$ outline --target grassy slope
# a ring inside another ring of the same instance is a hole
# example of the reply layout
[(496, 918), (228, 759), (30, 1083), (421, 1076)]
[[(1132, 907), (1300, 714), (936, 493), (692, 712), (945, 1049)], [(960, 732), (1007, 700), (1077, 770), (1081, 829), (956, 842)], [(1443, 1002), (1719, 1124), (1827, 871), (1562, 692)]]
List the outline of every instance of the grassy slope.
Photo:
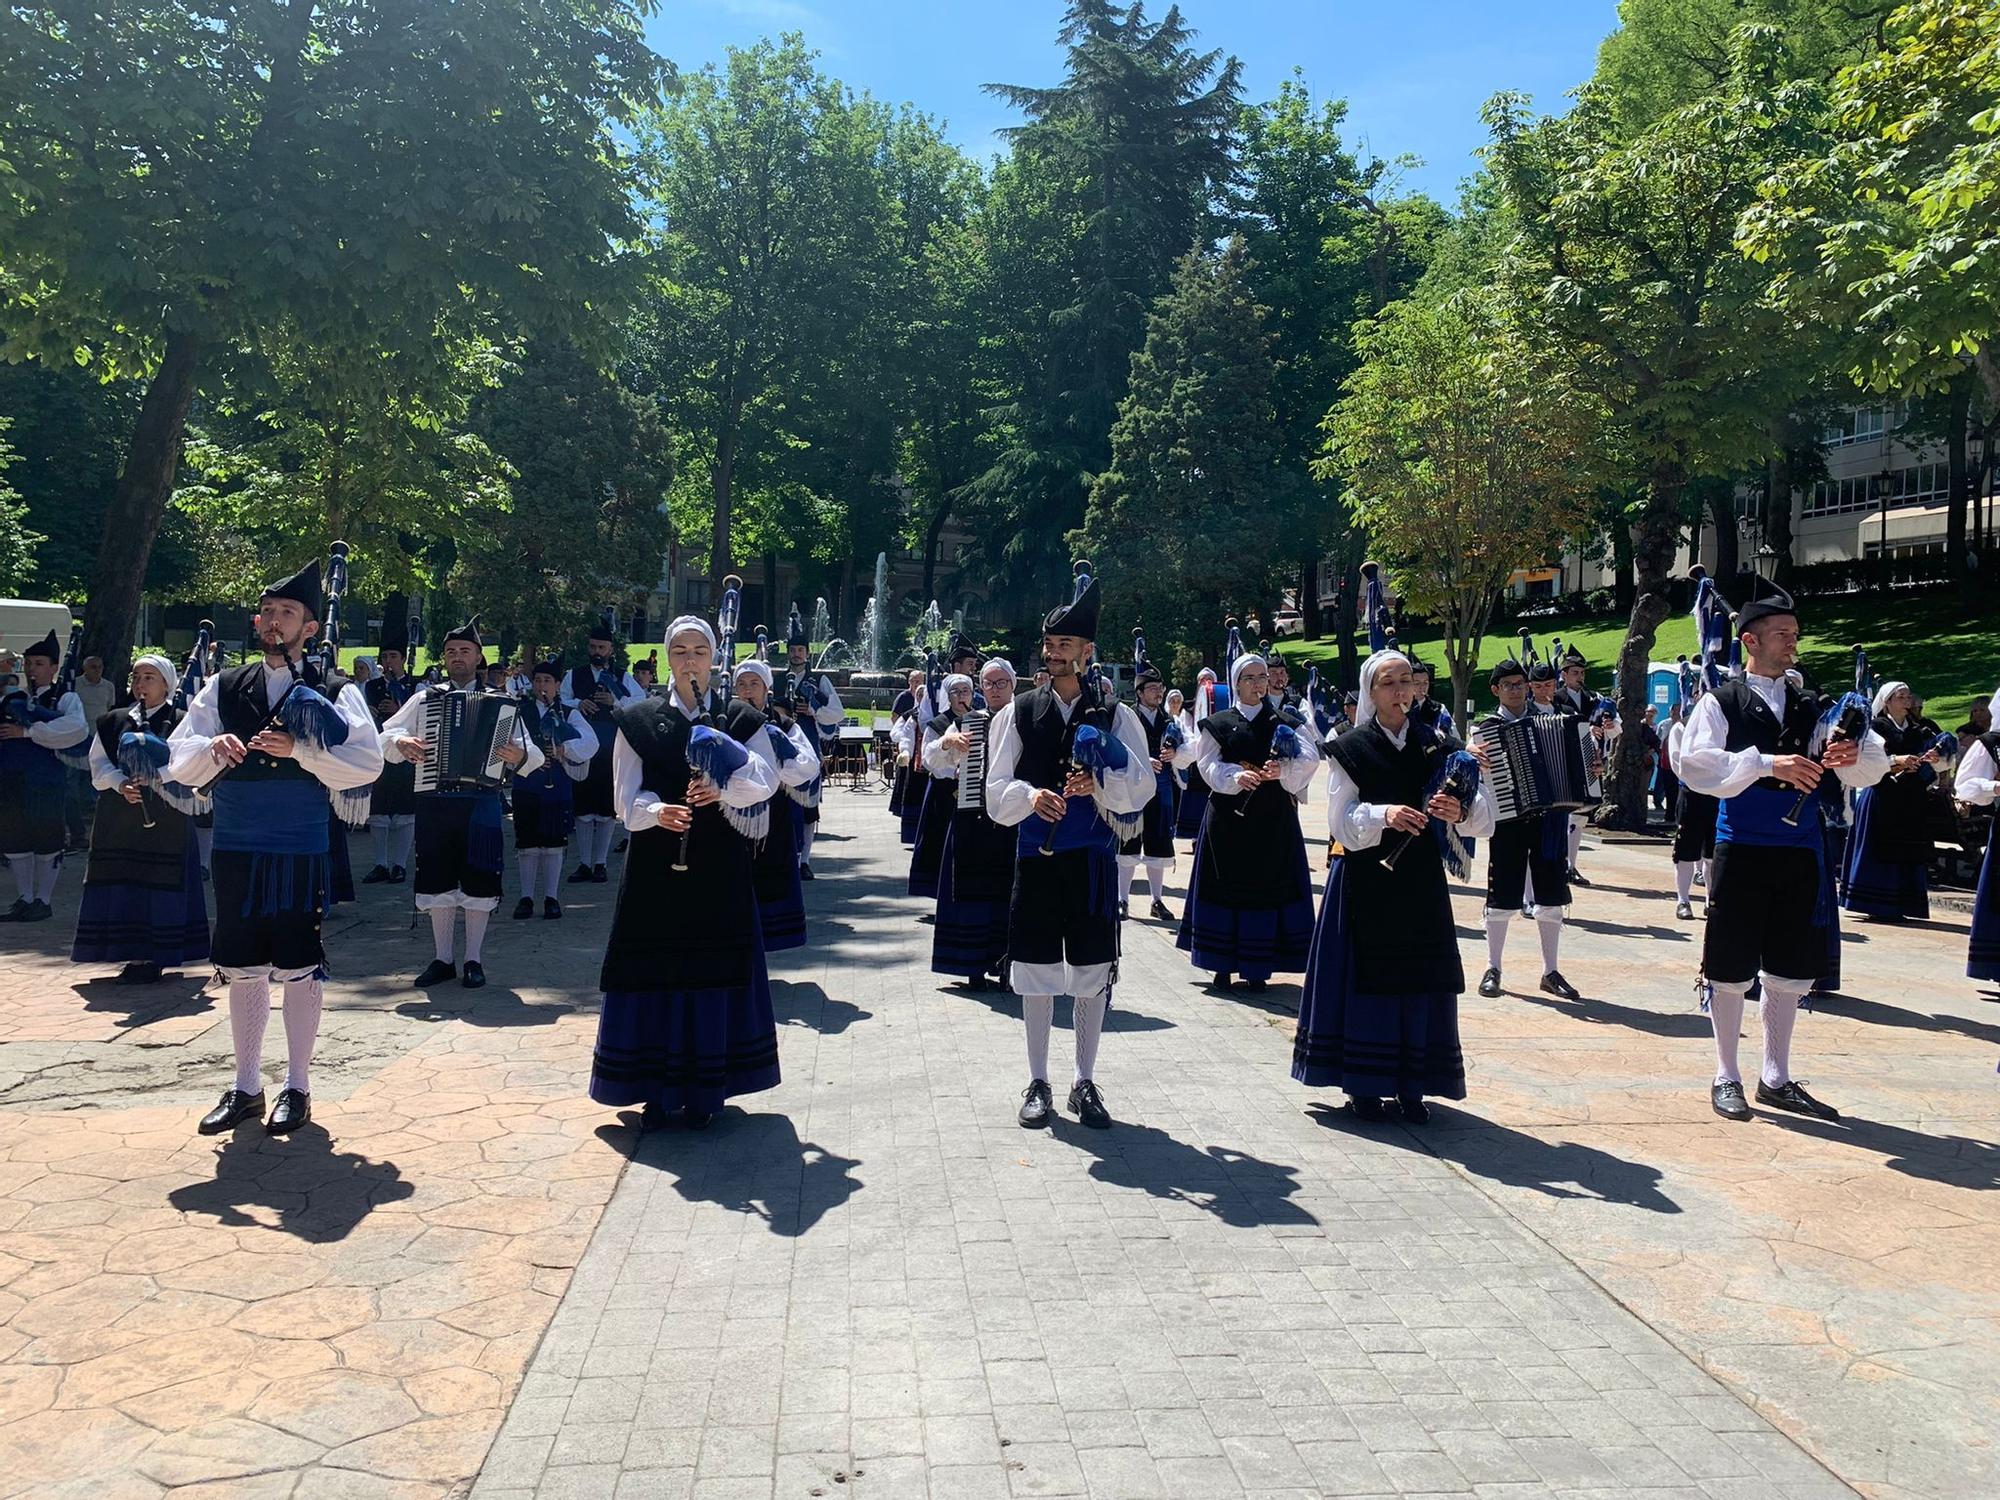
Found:
[[(1862, 645), (1877, 679), (1904, 679), (1927, 698), (1927, 712), (1947, 728), (1957, 727), (1972, 701), (1986, 699), (2000, 682), (2000, 613), (1987, 606), (1975, 615), (1953, 601), (1934, 596), (1881, 598), (1854, 594), (1840, 599), (1807, 601), (1803, 621), (1806, 636), (1801, 665), (1811, 681), (1822, 689), (1846, 688), (1852, 679), (1851, 647)], [(1556, 635), (1589, 658), (1588, 682), (1597, 692), (1610, 692), (1613, 666), (1626, 629), (1622, 619), (1575, 620), (1552, 618), (1531, 620), (1537, 647), (1546, 653)], [(1654, 646), (1653, 660), (1669, 662), (1695, 648), (1693, 620), (1681, 614), (1666, 621)], [(1292, 662), (1320, 662), (1323, 673), (1338, 655), (1333, 641), (1282, 643), (1279, 652)], [(1519, 647), (1511, 627), (1483, 639), (1478, 662), (1486, 669)], [(1442, 672), (1442, 649), (1437, 632), (1424, 626), (1411, 635), (1435, 670)], [(1474, 684), (1474, 703), (1484, 706), (1490, 700), (1482, 680)]]

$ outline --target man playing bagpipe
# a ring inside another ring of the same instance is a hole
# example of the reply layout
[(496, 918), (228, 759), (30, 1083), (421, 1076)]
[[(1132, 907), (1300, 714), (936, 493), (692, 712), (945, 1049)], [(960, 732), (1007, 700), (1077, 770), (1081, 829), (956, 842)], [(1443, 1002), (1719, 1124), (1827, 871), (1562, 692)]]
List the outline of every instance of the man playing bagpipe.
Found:
[(556, 893), (574, 817), (572, 784), (587, 778), (599, 740), (580, 708), (565, 703), (562, 697), (563, 669), (557, 660), (539, 661), (528, 675), (531, 693), (521, 706), (527, 739), (542, 752), (543, 764), (533, 772), (517, 771), (512, 782), (512, 799), (516, 850), (522, 893), (512, 914), (515, 920), (531, 919), (539, 891), (543, 920), (559, 920), (563, 912)]
[(148, 984), (158, 981), (166, 969), (209, 958), (210, 940), (200, 861), (193, 824), (194, 795), (162, 780), (171, 752), (167, 741), (183, 716), (172, 700), (179, 676), (166, 656), (147, 653), (134, 662), (131, 675), (132, 705), (100, 715), (89, 743), (91, 780), (99, 795), (71, 960), (80, 963), (124, 963), (117, 984)]
[(1135, 714), (1147, 738), (1149, 766), (1156, 779), (1155, 796), (1147, 803), (1140, 831), (1120, 847), (1120, 918), (1127, 914), (1132, 882), (1143, 864), (1151, 897), (1150, 916), (1168, 922), (1173, 916), (1163, 902), (1165, 871), (1177, 861), (1174, 840), (1181, 787), (1175, 771), (1195, 765), (1196, 748), (1179, 723), (1164, 707), (1166, 690), (1163, 677), (1150, 661), (1140, 660), (1135, 677)]
[[(1567, 816), (1561, 812), (1536, 811), (1498, 821), (1488, 842), (1487, 890), (1484, 917), (1490, 963), (1477, 988), (1480, 995), (1490, 998), (1499, 995), (1505, 944), (1510, 921), (1532, 898), (1544, 969), (1540, 990), (1569, 1001), (1582, 998), (1558, 969), (1561, 932), (1570, 896), (1567, 874)], [(1538, 710), (1530, 701), (1528, 672), (1511, 657), (1494, 666), (1488, 680), (1499, 704), (1494, 717), (1504, 723), (1528, 718)]]
[(1087, 1127), (1104, 1128), (1112, 1122), (1094, 1078), (1094, 1066), (1119, 952), (1117, 852), (1157, 789), (1145, 735), (1136, 716), (1090, 675), (1100, 608), (1099, 584), (1079, 562), (1074, 598), (1045, 616), (1042, 649), (1050, 684), (1021, 694), (997, 714), (990, 726), (985, 799), (992, 821), (1016, 829), (1016, 870), (1007, 930), (1011, 987), (1022, 996), (1030, 1076), (1017, 1119), (1026, 1128), (1048, 1125), (1053, 1111), (1047, 1057), (1056, 994), (1073, 996), (1077, 1068), (1067, 1105)]
[(615, 641), (610, 626), (600, 622), (589, 629), (587, 660), (571, 672), (565, 696), (579, 708), (597, 732), (598, 745), (586, 779), (574, 789), (574, 809), (579, 848), (579, 865), (569, 878), (570, 883), (608, 883), (607, 865), (617, 820), (611, 788), (613, 735), (607, 727), (613, 710), (624, 700), (646, 696), (646, 690), (631, 673), (618, 670), (614, 663)]
[(761, 733), (775, 764), (779, 793), (768, 800), (769, 830), (753, 852), (753, 886), (757, 899), (760, 929), (766, 953), (804, 947), (807, 937), (797, 823), (805, 808), (801, 799), (820, 782), (821, 767), (810, 719), (792, 714), (772, 699), (774, 676), (768, 664), (753, 656), (738, 664), (734, 673), (735, 697), (765, 718)]
[(15, 881), (18, 895), (5, 919), (26, 922), (47, 920), (67, 839), (66, 806), (69, 772), (61, 751), (72, 751), (89, 737), (91, 727), (76, 693), (62, 689), (56, 679), (62, 652), (52, 629), (45, 639), (23, 650), (19, 666), (23, 680), (0, 699), (0, 847)]
[[(412, 983), (425, 989), (457, 976), (465, 989), (484, 986), (483, 940), (502, 893), (505, 811), (499, 786), (452, 776), (450, 768), (440, 767), (435, 786), (417, 791), (416, 844), (413, 896), (416, 907), (430, 916), (435, 957)], [(445, 635), (441, 653), (446, 679), (416, 695), (381, 727), (380, 741), (385, 759), (424, 765), (434, 751), (422, 733), (433, 712), (443, 713), (450, 694), (487, 695), (481, 685), (483, 647), (476, 617)], [(545, 760), (540, 748), (524, 738), (518, 720), (505, 743), (495, 746), (494, 757), (517, 776), (536, 773)], [(454, 959), (456, 914), (464, 913), (465, 955), (462, 977)]]
[(1827, 770), (1851, 789), (1874, 785), (1889, 769), (1888, 752), (1868, 723), (1866, 700), (1842, 700), (1823, 717), (1814, 698), (1785, 679), (1798, 651), (1799, 619), (1789, 594), (1761, 578), (1735, 621), (1746, 668), (1701, 698), (1692, 712), (1680, 752), (1680, 773), (1687, 786), (1720, 799), (1702, 965), (1718, 1057), (1710, 1104), (1718, 1115), (1735, 1120), (1750, 1119), (1736, 1057), (1748, 986), (1760, 980), (1764, 1043), (1756, 1100), (1770, 1107), (1831, 1120), (1838, 1112), (1812, 1097), (1790, 1076), (1790, 1043), (1799, 1001), (1828, 969), (1832, 902), (1818, 793)]
[[(363, 878), (363, 884), (404, 883), (411, 862), (415, 820), (415, 766), (408, 762), (386, 762), (371, 794), (369, 824), (375, 864)], [(378, 731), (417, 693), (420, 685), (407, 671), (407, 640), (385, 634), (378, 648), (380, 671), (363, 686), (363, 694)]]
[(310, 1119), (310, 1065), (319, 1026), (326, 961), (320, 933), (332, 882), (331, 823), (334, 813), (356, 817), (381, 769), (382, 757), (366, 702), (354, 683), (324, 684), (303, 653), (318, 631), (323, 604), (318, 561), (263, 591), (254, 624), (263, 657), (210, 676), (170, 737), (166, 780), (210, 793), (214, 811), (211, 873), (216, 909), (211, 958), (228, 985), (236, 1079), (198, 1128), (202, 1134), (219, 1134), (264, 1112), (261, 1058), (274, 981), (282, 985), (288, 1063), (284, 1085), (264, 1127), (272, 1135), (296, 1130)]
[[(842, 702), (829, 675), (811, 671), (809, 633), (795, 602), (788, 622), (787, 680), (778, 698), (790, 704), (799, 724), (811, 740), (812, 748), (823, 766), (830, 757), (845, 717)], [(810, 787), (809, 800), (800, 802), (799, 873), (803, 880), (812, 880), (811, 853), (821, 813), (818, 781)]]

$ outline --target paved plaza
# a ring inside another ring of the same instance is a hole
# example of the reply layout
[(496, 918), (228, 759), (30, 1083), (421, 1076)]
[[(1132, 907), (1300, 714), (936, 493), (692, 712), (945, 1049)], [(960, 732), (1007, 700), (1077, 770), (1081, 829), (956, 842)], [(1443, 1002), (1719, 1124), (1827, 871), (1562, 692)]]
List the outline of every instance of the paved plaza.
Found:
[[(226, 1004), (191, 975), (138, 996), (65, 963), (79, 877), (67, 872), (55, 922), (0, 933), (0, 1496), (529, 1500), (1254, 1496), (1953, 1497), (2000, 1493), (2000, 1006), (1962, 978), (1965, 914), (1941, 908), (1930, 925), (1849, 932), (1846, 990), (1799, 1022), (1796, 1067), (1848, 1120), (1718, 1122), (1706, 1105), (1712, 1055), (1691, 988), (1699, 926), (1675, 922), (1663, 845), (1588, 843), (1562, 967), (1586, 1002), (1541, 997), (1533, 932), (1517, 927), (1504, 996), (1463, 1006), (1471, 1097), (1420, 1129), (1365, 1125), (1287, 1076), (1296, 988), (1212, 995), (1158, 924), (1133, 921), (1098, 1073), (1117, 1126), (1024, 1132), (1012, 1122), (1024, 1071), (1018, 1000), (938, 982), (880, 793), (831, 792), (809, 893), (814, 947), (773, 960), (785, 1083), (733, 1106), (707, 1133), (653, 1133), (583, 1097), (613, 887), (580, 886), (563, 923), (495, 922), (485, 991), (408, 989), (430, 948), (400, 889), (370, 886), (330, 924), (336, 959), (308, 1129), (287, 1140), (197, 1138), (192, 1125), (229, 1077)], [(1468, 969), (1477, 976), (1478, 895), (1456, 893)], [(1051, 1062), (1060, 1101), (1070, 1054), (1063, 1006)]]

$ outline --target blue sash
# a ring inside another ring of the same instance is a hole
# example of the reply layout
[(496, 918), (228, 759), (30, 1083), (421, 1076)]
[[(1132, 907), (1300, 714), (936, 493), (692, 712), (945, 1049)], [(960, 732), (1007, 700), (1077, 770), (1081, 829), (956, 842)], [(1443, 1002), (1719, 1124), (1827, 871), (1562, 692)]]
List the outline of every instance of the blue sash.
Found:
[[(1055, 826), (1054, 853), (1078, 850), (1098, 850), (1115, 856), (1120, 843), (1116, 834), (1099, 815), (1093, 798), (1086, 796), (1068, 798), (1065, 816)], [(1033, 859), (1039, 857), (1051, 825), (1038, 816), (1031, 816), (1018, 824), (1017, 859)]]
[(328, 792), (322, 783), (310, 778), (288, 777), (277, 779), (251, 780), (223, 779), (214, 789), (214, 849), (226, 851), (274, 854), (325, 854), (329, 851)]

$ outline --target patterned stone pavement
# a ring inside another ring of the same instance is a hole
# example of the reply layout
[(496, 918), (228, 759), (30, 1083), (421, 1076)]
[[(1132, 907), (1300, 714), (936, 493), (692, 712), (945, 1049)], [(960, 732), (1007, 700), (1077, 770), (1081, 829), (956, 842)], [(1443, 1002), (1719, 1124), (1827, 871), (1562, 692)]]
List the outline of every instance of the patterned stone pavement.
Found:
[(583, 1098), (604, 887), (558, 924), (497, 924), (484, 993), (404, 989), (429, 948), (395, 893), (369, 888), (345, 928), (314, 1094), (319, 1127), (288, 1142), (199, 1140), (190, 1127), (228, 1073), (221, 1003), (185, 983), (138, 1008), (59, 962), (64, 922), (29, 930), (0, 966), (0, 1495), (373, 1496), (479, 1496), (1210, 1495), (1967, 1495), (1995, 1488), (1995, 1007), (1956, 980), (1964, 918), (1849, 943), (1850, 991), (1799, 1026), (1800, 1074), (1860, 1119), (1838, 1129), (1787, 1121), (1728, 1128), (1706, 1114), (1707, 1044), (1686, 987), (1694, 937), (1647, 888), (1665, 868), (1657, 847), (1594, 849), (1563, 965), (1589, 1002), (1532, 1000), (1532, 934), (1519, 931), (1507, 997), (1465, 1007), (1473, 1097), (1424, 1130), (1361, 1128), (1286, 1077), (1293, 990), (1227, 999), (1206, 994), (1158, 929), (1135, 923), (1100, 1072), (1119, 1126), (1033, 1135), (1011, 1124), (1022, 1069), (1017, 1001), (934, 985), (880, 798), (836, 796), (812, 894), (818, 947), (775, 963), (786, 1083), (696, 1135), (634, 1136)]

